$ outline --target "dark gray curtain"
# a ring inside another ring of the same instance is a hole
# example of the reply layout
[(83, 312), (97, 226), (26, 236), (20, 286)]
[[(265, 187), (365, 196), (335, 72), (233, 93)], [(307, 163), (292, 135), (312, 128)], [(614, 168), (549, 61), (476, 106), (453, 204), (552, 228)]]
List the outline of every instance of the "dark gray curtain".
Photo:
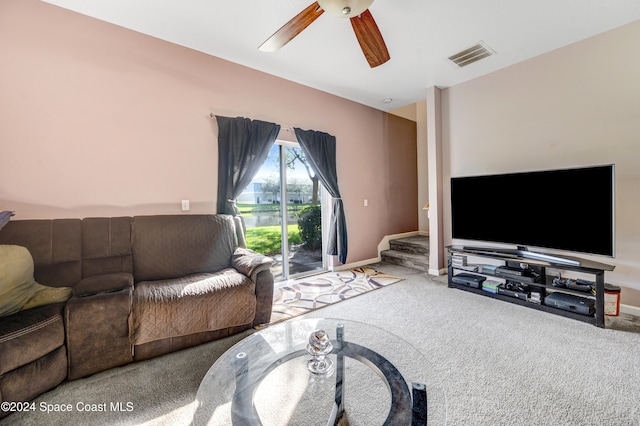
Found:
[(346, 222), (343, 203), (339, 190), (336, 167), (336, 138), (326, 133), (309, 130), (302, 130), (298, 128), (294, 128), (297, 139), (309, 163), (321, 182), (333, 198), (333, 208), (330, 220), (329, 241), (327, 253), (331, 255), (337, 255), (341, 263), (345, 264), (346, 262), (348, 248)]
[(216, 116), (219, 131), (218, 136), (218, 191), (217, 212), (223, 214), (240, 215), (235, 204), (236, 200), (243, 190), (252, 180), (264, 162), (280, 130), (280, 125), (272, 123), (240, 117), (234, 118)]

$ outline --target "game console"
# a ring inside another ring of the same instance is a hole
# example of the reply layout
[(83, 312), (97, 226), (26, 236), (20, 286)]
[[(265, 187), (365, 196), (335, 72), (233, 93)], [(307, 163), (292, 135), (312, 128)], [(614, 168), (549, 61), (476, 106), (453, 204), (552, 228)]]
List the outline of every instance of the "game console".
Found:
[(507, 296), (517, 298), (523, 300), (528, 300), (528, 292), (529, 292), (528, 288), (524, 286), (520, 283), (515, 284), (515, 283), (509, 282), (500, 284), (497, 288), (497, 293)]
[(595, 302), (593, 299), (589, 299), (582, 297), (560, 292), (554, 292), (547, 295), (544, 300), (545, 305), (568, 311), (579, 313), (585, 315), (593, 315), (595, 312)]
[(456, 284), (470, 287), (475, 288), (481, 288), (482, 283), (484, 282), (486, 278), (482, 276), (471, 274), (465, 273), (461, 273), (451, 277), (451, 281)]

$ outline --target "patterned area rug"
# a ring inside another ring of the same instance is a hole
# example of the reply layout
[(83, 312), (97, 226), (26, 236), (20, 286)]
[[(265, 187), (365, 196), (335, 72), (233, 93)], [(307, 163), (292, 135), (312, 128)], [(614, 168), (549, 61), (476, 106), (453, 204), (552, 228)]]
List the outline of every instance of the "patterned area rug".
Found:
[(380, 272), (368, 267), (362, 267), (346, 271), (330, 272), (304, 278), (289, 280), (276, 286), (274, 293), (274, 298), (271, 323), (279, 322), (346, 299), (401, 281), (403, 279)]

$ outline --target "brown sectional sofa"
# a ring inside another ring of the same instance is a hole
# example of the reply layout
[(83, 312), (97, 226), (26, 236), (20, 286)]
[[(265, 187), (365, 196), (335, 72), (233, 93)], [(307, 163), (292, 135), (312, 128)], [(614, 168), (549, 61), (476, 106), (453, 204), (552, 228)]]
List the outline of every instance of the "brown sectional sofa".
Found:
[(0, 401), (27, 401), (61, 383), (135, 361), (146, 359), (227, 336), (270, 321), (273, 293), (272, 259), (242, 248), (244, 239), (239, 221), (228, 215), (159, 215), (128, 217), (10, 221), (0, 232), (0, 244), (20, 245), (28, 248), (34, 260), (34, 276), (38, 283), (55, 287), (73, 287), (73, 296), (67, 302), (48, 305), (0, 317)]

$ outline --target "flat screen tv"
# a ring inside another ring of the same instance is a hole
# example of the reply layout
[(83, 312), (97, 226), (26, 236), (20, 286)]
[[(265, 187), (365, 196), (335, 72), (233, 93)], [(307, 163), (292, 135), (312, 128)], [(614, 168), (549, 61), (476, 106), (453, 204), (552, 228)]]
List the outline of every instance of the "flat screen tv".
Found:
[(527, 250), (527, 246), (609, 256), (614, 256), (614, 165), (604, 165), (591, 167), (451, 178), (452, 238), (457, 239), (514, 244), (521, 250)]

